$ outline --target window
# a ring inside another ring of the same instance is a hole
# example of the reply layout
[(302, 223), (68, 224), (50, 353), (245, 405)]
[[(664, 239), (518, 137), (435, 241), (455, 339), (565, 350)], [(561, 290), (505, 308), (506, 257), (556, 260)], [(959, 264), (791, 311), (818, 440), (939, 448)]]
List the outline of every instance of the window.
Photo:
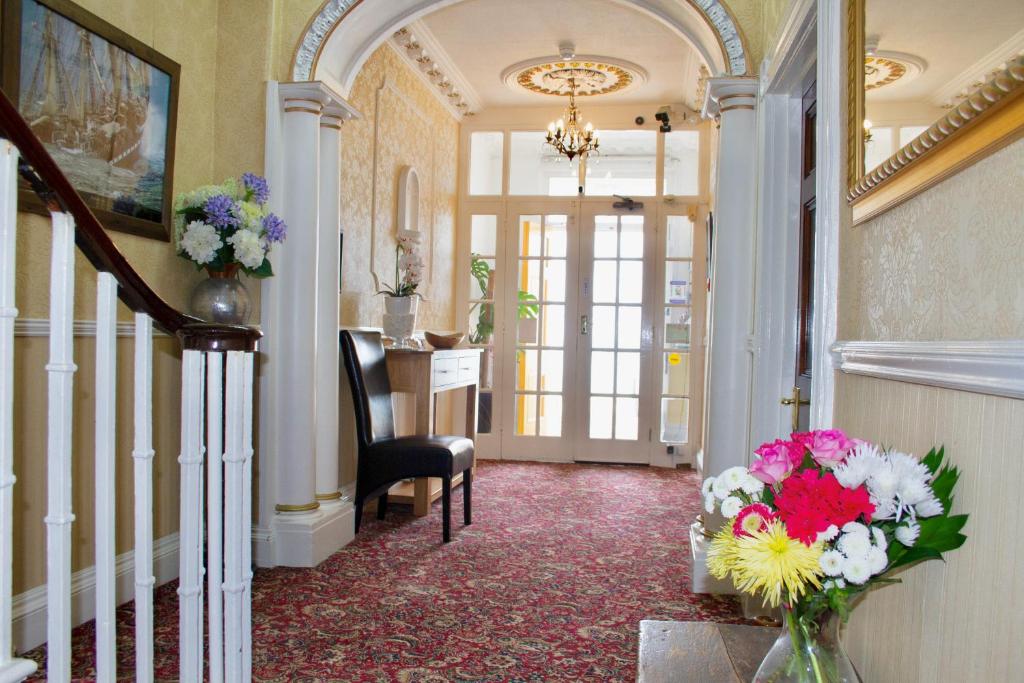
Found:
[(634, 197), (656, 195), (657, 131), (599, 131), (599, 153), (587, 160), (586, 194), (590, 196), (608, 196), (616, 194)]
[(510, 134), (510, 172), (509, 195), (555, 196), (574, 196), (578, 194), (578, 165), (575, 161), (571, 163), (546, 142), (544, 131), (530, 132), (515, 131)]
[(502, 195), (503, 152), (504, 136), (502, 132), (475, 132), (470, 135), (470, 158), (469, 195)]
[(669, 132), (665, 136), (664, 169), (664, 195), (693, 196), (699, 195), (699, 139), (701, 134), (697, 131), (686, 130)]
[(473, 214), (471, 218), (471, 253), (469, 283), (468, 340), (471, 345), (483, 349), (480, 373), (478, 404), (478, 433), (484, 434), (492, 432), (493, 412), (494, 335), (497, 243), (497, 216), (492, 214)]
[(691, 354), (690, 350), (691, 332), (691, 315), (693, 224), (687, 216), (667, 216), (665, 252), (665, 272), (663, 338), (662, 350), (658, 359), (661, 368), (660, 441), (667, 443), (687, 443), (688, 433)]

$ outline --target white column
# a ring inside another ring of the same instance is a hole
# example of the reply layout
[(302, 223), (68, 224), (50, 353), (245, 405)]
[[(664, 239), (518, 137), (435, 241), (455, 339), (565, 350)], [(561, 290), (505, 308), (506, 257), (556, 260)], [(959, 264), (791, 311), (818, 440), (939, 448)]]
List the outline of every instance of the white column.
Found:
[(316, 415), (316, 499), (323, 505), (336, 505), (341, 496), (339, 489), (339, 436), (338, 413), (339, 361), (338, 345), (340, 273), (340, 137), (343, 118), (332, 112), (325, 112), (320, 121), (319, 180), (320, 200), (317, 299)]
[(286, 419), (277, 419), (276, 443), (272, 445), (278, 455), (276, 471), (276, 509), (279, 514), (308, 513), (320, 507), (315, 498), (316, 374), (316, 337), (319, 185), (318, 179), (321, 102), (308, 97), (292, 97), (282, 92), (284, 99), (283, 135), (288, 144), (284, 147), (283, 218), (290, 227), (288, 238), (280, 249), (275, 283), (289, 294), (280, 300), (273, 322), (278, 329), (274, 359), (280, 381), (276, 389), (279, 407), (287, 406)]
[(705, 116), (720, 117), (719, 143), (714, 213), (715, 223), (712, 271), (706, 407), (703, 469), (704, 475), (713, 475), (730, 466), (747, 464), (750, 456), (749, 434), (752, 369), (756, 187), (756, 124), (757, 80), (746, 78), (718, 78), (709, 80)]

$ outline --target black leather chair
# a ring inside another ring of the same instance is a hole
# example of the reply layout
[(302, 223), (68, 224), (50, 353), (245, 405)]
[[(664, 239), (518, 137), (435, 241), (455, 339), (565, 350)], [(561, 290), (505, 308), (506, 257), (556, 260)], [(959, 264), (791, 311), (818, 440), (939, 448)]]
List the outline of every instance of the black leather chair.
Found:
[(463, 472), (464, 510), (464, 524), (471, 525), (471, 492), (474, 445), (471, 439), (457, 436), (422, 435), (396, 437), (390, 384), (380, 332), (341, 331), (340, 336), (345, 365), (353, 395), (358, 441), (358, 454), (355, 508), (356, 517), (355, 526), (358, 533), (364, 502), (378, 498), (377, 518), (382, 520), (386, 514), (388, 489), (395, 483), (406, 478), (439, 477), (443, 482), (443, 542), (448, 543), (450, 538), (451, 482), (456, 473)]

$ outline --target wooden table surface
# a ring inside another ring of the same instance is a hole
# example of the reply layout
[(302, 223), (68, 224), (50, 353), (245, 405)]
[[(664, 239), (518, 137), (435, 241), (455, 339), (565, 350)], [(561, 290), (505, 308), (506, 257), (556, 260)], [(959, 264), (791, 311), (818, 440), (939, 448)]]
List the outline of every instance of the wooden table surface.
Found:
[(761, 662), (779, 635), (779, 628), (697, 622), (683, 622), (643, 620), (640, 625), (638, 683), (750, 683)]

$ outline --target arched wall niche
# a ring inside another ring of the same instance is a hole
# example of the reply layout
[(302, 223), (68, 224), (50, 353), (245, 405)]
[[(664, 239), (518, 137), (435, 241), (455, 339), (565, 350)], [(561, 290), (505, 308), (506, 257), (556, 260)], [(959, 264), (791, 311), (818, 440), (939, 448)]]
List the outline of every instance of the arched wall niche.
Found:
[[(295, 81), (321, 80), (347, 97), (360, 69), (369, 56), (395, 31), (420, 17), (463, 0), (327, 0), (312, 18), (296, 49), (290, 76)], [(693, 47), (708, 65), (713, 75), (745, 76), (751, 72), (749, 53), (741, 31), (725, 4), (720, 0), (611, 0), (645, 13), (663, 23)]]

